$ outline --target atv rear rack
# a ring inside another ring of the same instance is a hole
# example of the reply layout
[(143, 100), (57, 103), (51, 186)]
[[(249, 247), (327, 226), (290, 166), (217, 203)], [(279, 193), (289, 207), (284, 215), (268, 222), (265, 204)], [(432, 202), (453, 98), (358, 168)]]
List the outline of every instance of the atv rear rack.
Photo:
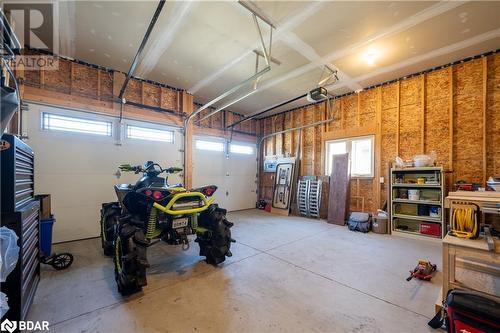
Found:
[[(152, 206), (167, 214), (174, 215), (194, 214), (201, 212), (205, 210), (213, 203), (215, 199), (214, 197), (208, 198), (200, 192), (184, 192), (180, 193), (174, 194), (173, 198), (172, 198), (165, 207), (155, 202)], [(176, 201), (182, 198), (189, 197), (195, 197), (193, 196), (199, 197), (203, 203), (203, 206), (196, 208), (182, 209), (176, 210), (172, 209), (172, 208)]]

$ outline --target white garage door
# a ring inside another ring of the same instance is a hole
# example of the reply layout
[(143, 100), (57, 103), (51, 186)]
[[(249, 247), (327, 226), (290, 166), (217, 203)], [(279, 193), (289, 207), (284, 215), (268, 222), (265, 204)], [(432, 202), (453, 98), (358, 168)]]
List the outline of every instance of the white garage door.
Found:
[[(28, 137), (27, 143), (32, 147), (35, 153), (35, 189), (37, 193), (50, 193), (52, 197), (52, 211), (56, 219), (54, 230), (54, 241), (57, 242), (99, 236), (100, 203), (117, 200), (112, 186), (117, 183), (135, 183), (139, 176), (132, 173), (125, 173), (118, 179), (116, 175), (118, 165), (126, 163), (141, 165), (148, 160), (155, 161), (164, 167), (171, 166), (182, 167), (182, 156), (179, 150), (182, 145), (182, 137), (178, 129), (145, 122), (140, 122), (124, 119), (121, 126), (116, 118), (35, 104), (30, 104), (25, 121)], [(87, 124), (84, 130), (94, 134), (73, 132), (71, 119)], [(178, 175), (171, 175), (169, 183), (177, 183), (182, 181)], [(147, 136), (161, 141), (144, 140)], [(41, 118), (45, 118), (45, 129)]]
[(255, 144), (239, 142), (233, 142), (229, 144), (224, 140), (216, 137), (196, 136), (193, 141), (193, 184), (195, 187), (210, 184), (218, 185), (218, 191), (215, 193), (216, 201), (222, 207), (230, 211), (247, 209), (255, 207), (256, 197), (256, 153)]

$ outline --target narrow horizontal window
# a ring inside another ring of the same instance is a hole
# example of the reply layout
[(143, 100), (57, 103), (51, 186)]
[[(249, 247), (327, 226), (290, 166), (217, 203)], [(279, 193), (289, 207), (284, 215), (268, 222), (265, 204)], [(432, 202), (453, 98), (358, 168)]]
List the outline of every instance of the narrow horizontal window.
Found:
[(222, 152), (224, 151), (224, 143), (222, 142), (203, 140), (195, 140), (195, 148), (199, 150), (204, 150)]
[(126, 137), (130, 139), (138, 139), (143, 140), (158, 141), (172, 143), (174, 142), (174, 132), (170, 130), (162, 130), (143, 127), (127, 125)]
[(45, 130), (62, 131), (80, 133), (108, 136), (112, 136), (112, 122), (91, 120), (87, 119), (74, 117), (64, 116), (48, 113), (42, 113), (42, 128)]
[(254, 147), (253, 147), (249, 145), (231, 144), (230, 145), (230, 153), (243, 154), (245, 154), (250, 155), (254, 153)]

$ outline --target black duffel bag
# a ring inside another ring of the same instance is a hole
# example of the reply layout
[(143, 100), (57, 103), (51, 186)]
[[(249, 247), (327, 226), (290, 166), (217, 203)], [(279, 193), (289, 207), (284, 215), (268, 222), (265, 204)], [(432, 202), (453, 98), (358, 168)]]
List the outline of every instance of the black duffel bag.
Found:
[(347, 223), (348, 225), (349, 230), (353, 231), (368, 232), (371, 230), (371, 221), (372, 221), (370, 213), (358, 212), (352, 212), (349, 217), (349, 219)]

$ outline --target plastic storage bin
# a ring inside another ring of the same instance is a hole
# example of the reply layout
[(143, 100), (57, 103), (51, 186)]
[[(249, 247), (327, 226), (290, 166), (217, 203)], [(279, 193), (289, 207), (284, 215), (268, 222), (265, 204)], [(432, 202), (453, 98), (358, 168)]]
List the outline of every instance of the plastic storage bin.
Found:
[(53, 225), (55, 222), (55, 218), (51, 217), (53, 218), (43, 219), (40, 222), (40, 249), (42, 253), (42, 255), (47, 256), (47, 257), (51, 255), (52, 235)]

